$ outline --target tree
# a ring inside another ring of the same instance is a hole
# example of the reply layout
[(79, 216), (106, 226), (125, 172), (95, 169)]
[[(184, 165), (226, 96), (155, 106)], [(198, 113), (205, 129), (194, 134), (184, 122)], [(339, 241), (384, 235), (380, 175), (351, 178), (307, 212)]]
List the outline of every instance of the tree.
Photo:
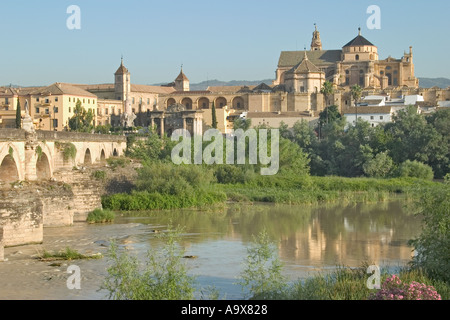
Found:
[(392, 160), (386, 152), (382, 152), (377, 154), (374, 158), (366, 162), (363, 166), (364, 173), (368, 176), (378, 178), (383, 178), (387, 177), (392, 170), (394, 164)]
[(16, 116), (15, 123), (16, 129), (20, 129), (21, 127), (21, 109), (20, 102), (19, 99), (17, 103)]
[(71, 131), (82, 132), (90, 132), (94, 129), (93, 122), (94, 118), (94, 114), (92, 110), (86, 111), (83, 106), (82, 108), (81, 102), (79, 99), (76, 104), (76, 106), (74, 110), (75, 115), (71, 118), (69, 120), (69, 127)]
[(408, 160), (415, 160), (431, 166), (436, 174), (436, 177), (442, 177), (448, 169), (448, 162), (449, 146), (443, 135), (438, 132), (433, 125), (428, 124), (424, 116), (417, 112), (417, 107), (413, 106), (409, 106), (405, 109), (399, 111), (393, 118), (393, 122), (386, 124), (386, 131), (391, 137), (388, 143), (388, 148), (395, 163), (400, 164)]
[(243, 129), (245, 131), (249, 129), (251, 125), (251, 119), (250, 119), (239, 118), (235, 120), (233, 124), (233, 129), (235, 130), (239, 129)]
[(320, 92), (325, 96), (326, 103), (326, 107), (325, 109), (327, 122), (325, 123), (328, 123), (328, 107), (330, 103), (329, 102), (329, 98), (334, 92), (333, 84), (331, 82), (327, 81), (325, 81), (322, 87)]
[(216, 112), (215, 104), (213, 101), (212, 106), (212, 128), (217, 129), (218, 124)]
[(355, 85), (351, 87), (351, 95), (353, 100), (354, 100), (356, 111), (356, 122), (358, 118), (357, 107), (358, 107), (357, 105), (362, 95), (362, 89), (359, 85)]

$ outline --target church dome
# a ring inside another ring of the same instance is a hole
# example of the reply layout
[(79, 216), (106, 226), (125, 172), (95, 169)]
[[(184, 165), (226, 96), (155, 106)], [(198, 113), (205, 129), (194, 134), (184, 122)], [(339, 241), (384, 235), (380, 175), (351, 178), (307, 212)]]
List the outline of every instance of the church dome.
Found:
[(353, 47), (370, 46), (376, 46), (373, 44), (364, 37), (361, 34), (361, 28), (359, 28), (359, 32), (358, 36), (353, 39), (345, 45), (344, 46), (343, 48), (349, 47)]

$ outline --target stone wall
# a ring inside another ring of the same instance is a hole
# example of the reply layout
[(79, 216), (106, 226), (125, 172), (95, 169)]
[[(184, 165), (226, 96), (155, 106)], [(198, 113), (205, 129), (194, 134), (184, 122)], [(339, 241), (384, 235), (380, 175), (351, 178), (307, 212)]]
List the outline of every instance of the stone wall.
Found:
[(0, 206), (0, 227), (3, 231), (3, 246), (11, 246), (35, 243), (41, 243), (43, 240), (43, 205), (37, 193), (31, 190), (10, 189), (1, 191)]

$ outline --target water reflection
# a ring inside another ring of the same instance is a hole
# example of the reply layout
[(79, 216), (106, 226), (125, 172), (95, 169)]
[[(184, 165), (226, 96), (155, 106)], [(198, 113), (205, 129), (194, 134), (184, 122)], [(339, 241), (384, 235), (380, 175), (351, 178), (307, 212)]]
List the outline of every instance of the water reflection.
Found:
[[(131, 213), (122, 217), (124, 223), (130, 221), (154, 225), (165, 226), (169, 224), (184, 226), (186, 235), (182, 239), (182, 244), (188, 251), (196, 251), (195, 255), (201, 256), (208, 246), (218, 246), (217, 250), (224, 250), (233, 242), (239, 242), (240, 251), (262, 230), (266, 230), (270, 237), (278, 244), (280, 257), (290, 269), (294, 269), (315, 267), (316, 268), (343, 265), (354, 267), (359, 266), (365, 261), (379, 265), (403, 265), (411, 259), (412, 249), (406, 242), (419, 234), (421, 222), (418, 218), (406, 212), (402, 201), (382, 203), (326, 206), (315, 207), (311, 206), (297, 206), (262, 204), (252, 205), (230, 205), (225, 208), (212, 211), (199, 212), (191, 210), (181, 210), (166, 212), (149, 212)], [(245, 252), (236, 253), (243, 262)]]
[[(120, 215), (113, 224), (91, 225), (80, 223), (70, 227), (44, 229), (44, 244), (5, 249), (5, 255), (10, 261), (0, 264), (0, 298), (15, 299), (106, 299), (105, 291), (98, 292), (107, 274), (106, 270), (110, 262), (107, 256), (109, 242), (115, 240), (122, 249), (127, 249), (144, 261), (148, 250), (157, 250), (162, 244), (155, 234), (166, 231), (168, 225), (185, 227), (181, 242), (187, 254), (199, 257), (185, 260), (191, 273), (196, 275), (201, 288), (215, 286), (221, 293), (221, 298), (242, 299), (241, 288), (235, 284), (246, 257), (248, 247), (254, 236), (265, 230), (277, 244), (280, 258), (284, 265), (283, 273), (293, 280), (310, 276), (316, 272), (329, 270), (338, 265), (359, 266), (364, 262), (373, 262), (381, 267), (386, 265), (401, 266), (410, 260), (412, 248), (407, 245), (408, 241), (420, 233), (421, 221), (406, 210), (402, 201), (373, 204), (319, 206), (296, 206), (259, 204), (251, 205), (233, 204), (204, 211), (188, 210), (137, 212)], [(68, 290), (66, 286), (67, 275), (66, 271), (67, 265), (53, 267), (43, 262), (37, 262), (29, 257), (44, 249), (55, 252), (68, 246), (80, 252), (90, 254), (100, 252), (105, 254), (105, 259), (76, 261), (83, 273), (82, 291)]]

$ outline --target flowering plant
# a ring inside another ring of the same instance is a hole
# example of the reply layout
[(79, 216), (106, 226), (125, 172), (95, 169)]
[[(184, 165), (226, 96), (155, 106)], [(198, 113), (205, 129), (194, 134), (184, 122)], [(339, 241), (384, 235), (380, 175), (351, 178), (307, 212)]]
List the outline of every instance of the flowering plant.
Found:
[(441, 296), (437, 292), (433, 286), (427, 286), (426, 284), (420, 283), (414, 281), (409, 284), (403, 284), (401, 280), (395, 275), (391, 275), (393, 276), (387, 278), (382, 285), (381, 289), (374, 294), (369, 297), (370, 300), (441, 300)]

